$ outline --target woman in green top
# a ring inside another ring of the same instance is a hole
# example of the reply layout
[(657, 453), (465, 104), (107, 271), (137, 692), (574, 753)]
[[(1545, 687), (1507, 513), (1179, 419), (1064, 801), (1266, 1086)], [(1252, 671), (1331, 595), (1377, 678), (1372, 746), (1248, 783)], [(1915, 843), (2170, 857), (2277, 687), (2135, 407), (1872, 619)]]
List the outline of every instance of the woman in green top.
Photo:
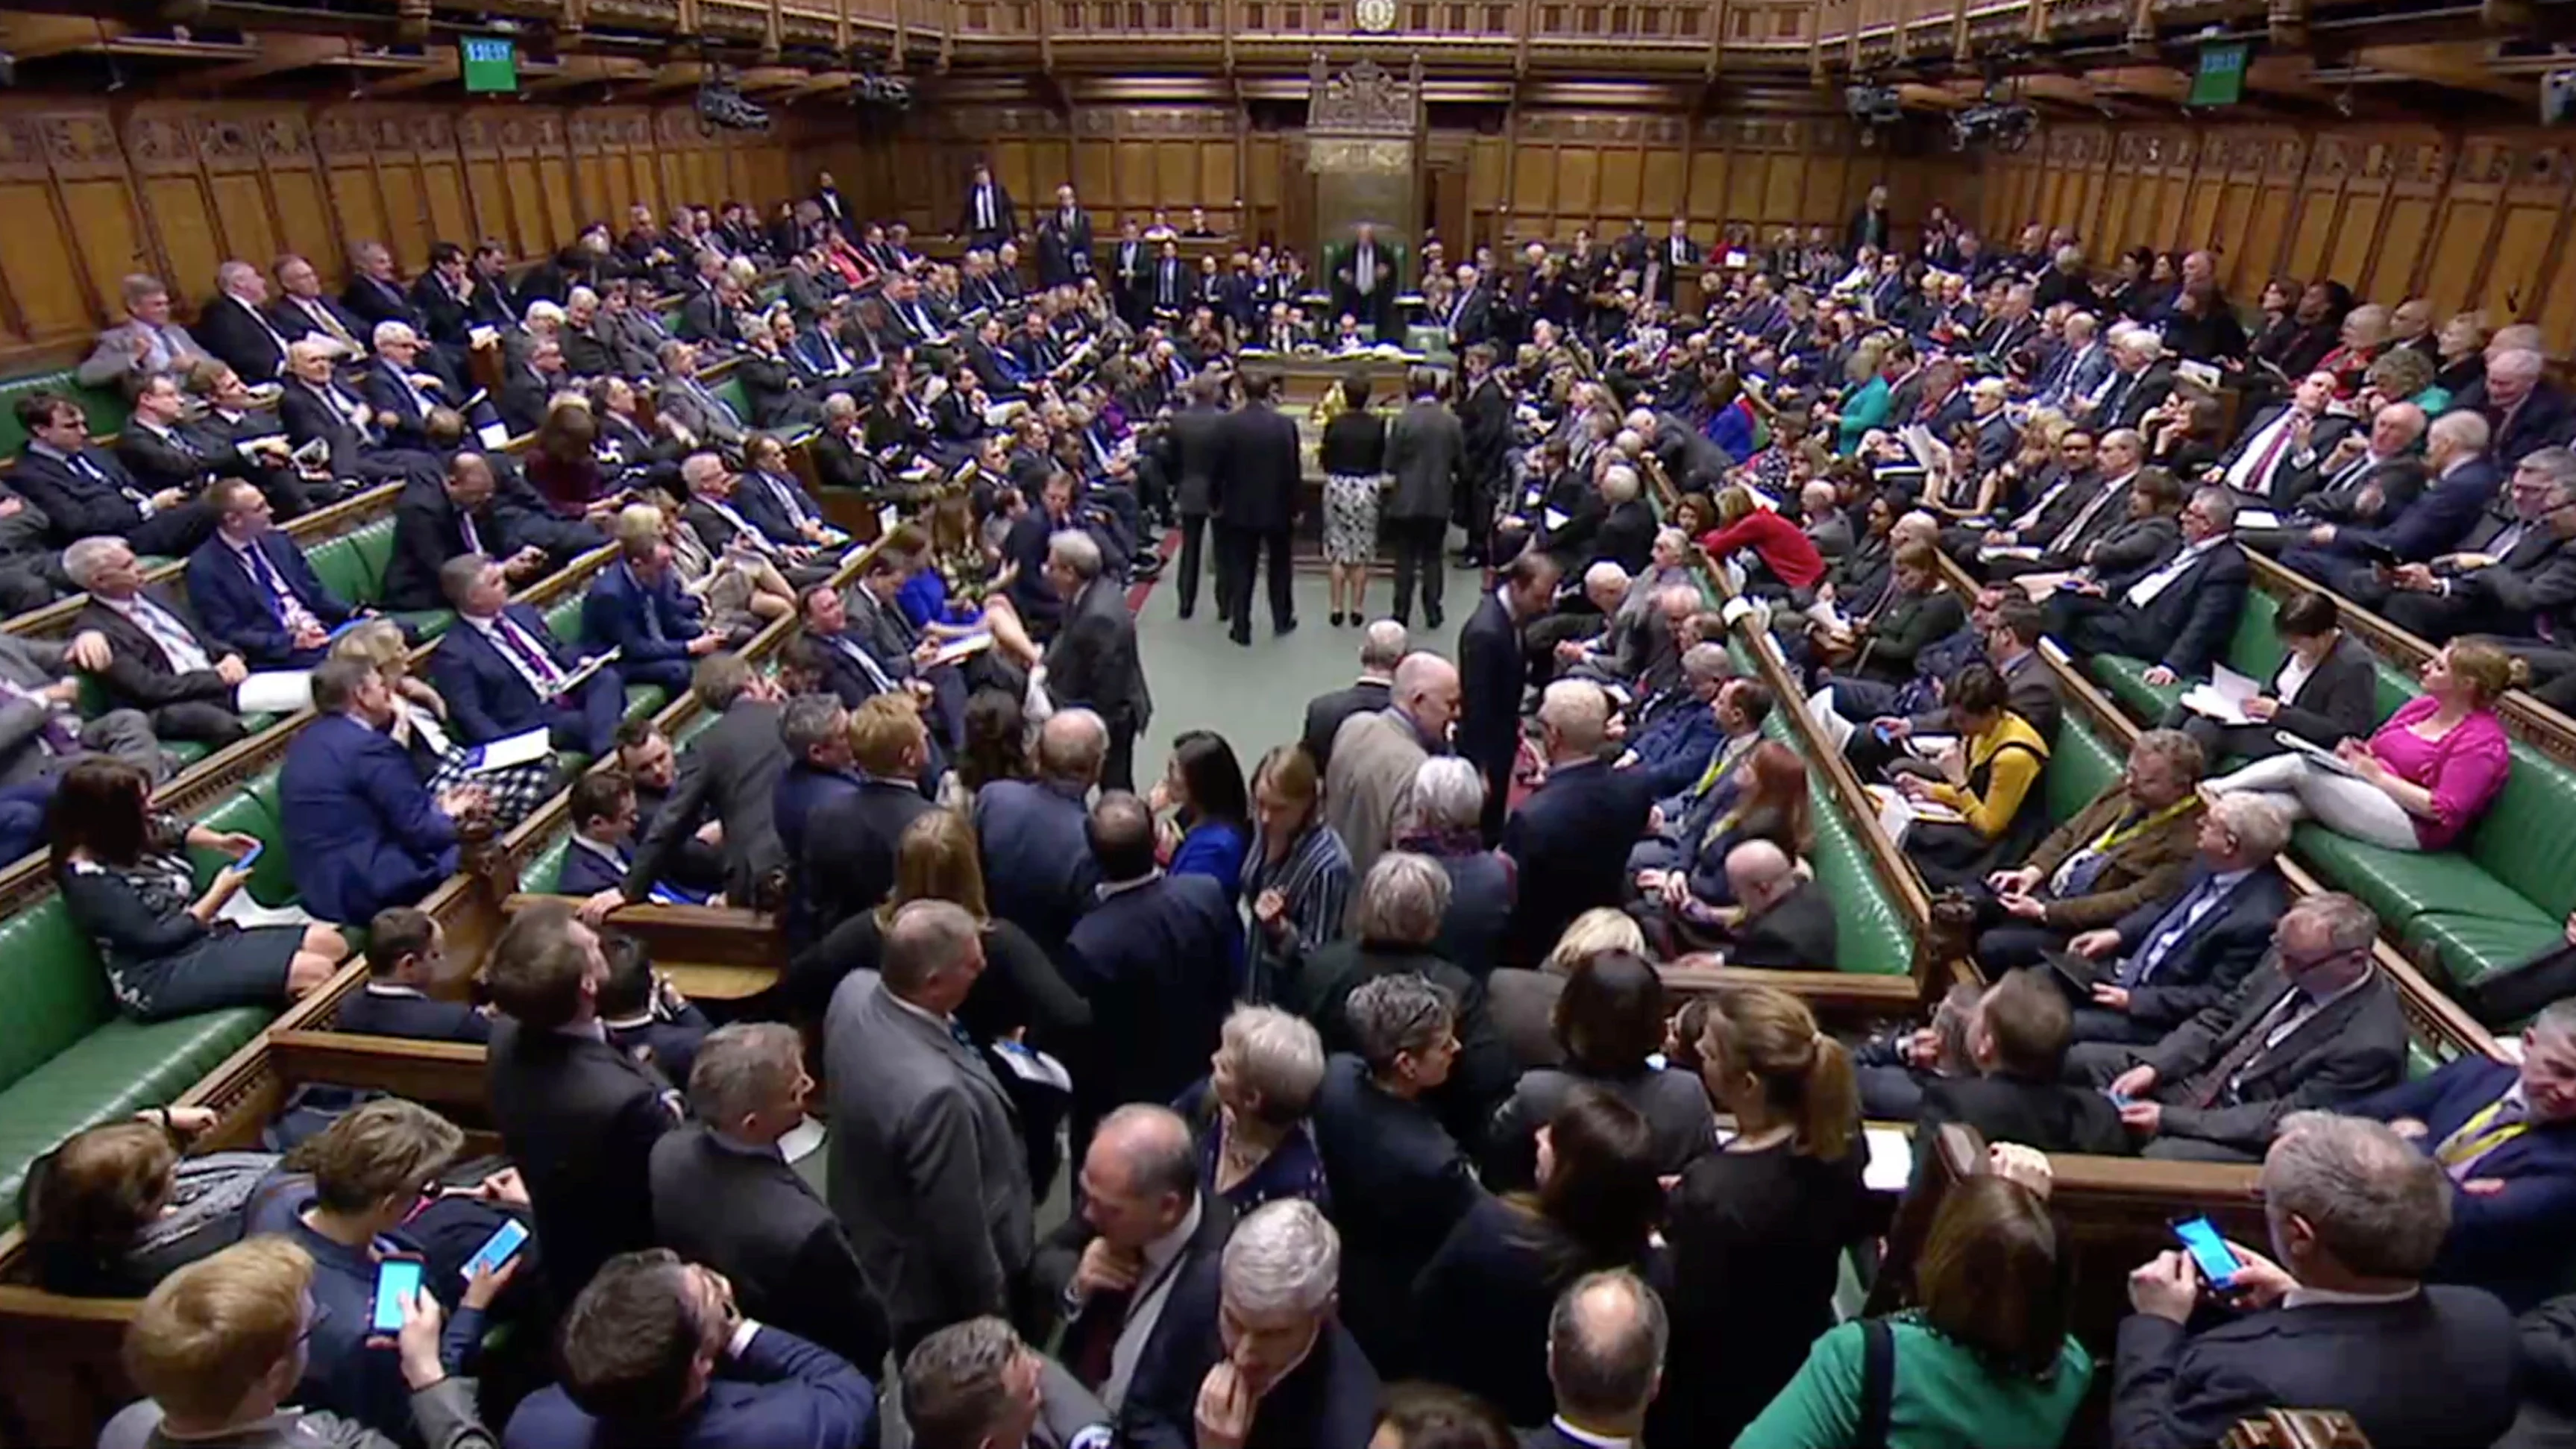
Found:
[[(2049, 1176), (2045, 1156), (2023, 1148), (1998, 1147), (1991, 1172), (1953, 1184), (1939, 1210), (1914, 1271), (1917, 1306), (1874, 1324), (1845, 1323), (1817, 1338), (1801, 1371), (1734, 1442), (1737, 1449), (2050, 1449), (2062, 1441), (2085, 1395), (2094, 1367), (2089, 1355), (2067, 1332), (2071, 1263), (2063, 1232), (2045, 1206)], [(1892, 1360), (1877, 1412), (1871, 1411), (1864, 1341), (1882, 1323), (1892, 1343)], [(1866, 1438), (1873, 1417), (1884, 1428)]]
[(1836, 429), (1836, 453), (1847, 458), (1856, 454), (1864, 434), (1887, 423), (1891, 406), (1891, 384), (1885, 374), (1889, 346), (1882, 336), (1865, 337), (1854, 349), (1847, 366), (1847, 380), (1850, 385), (1839, 412), (1827, 412), (1818, 422)]
[(2400, 401), (2411, 402), (2422, 408), (2428, 417), (2438, 415), (2448, 407), (2453, 394), (2436, 382), (2436, 366), (2430, 357), (2413, 347), (2391, 347), (2366, 370), (2359, 430), (2366, 433), (2369, 419), (2380, 406)]

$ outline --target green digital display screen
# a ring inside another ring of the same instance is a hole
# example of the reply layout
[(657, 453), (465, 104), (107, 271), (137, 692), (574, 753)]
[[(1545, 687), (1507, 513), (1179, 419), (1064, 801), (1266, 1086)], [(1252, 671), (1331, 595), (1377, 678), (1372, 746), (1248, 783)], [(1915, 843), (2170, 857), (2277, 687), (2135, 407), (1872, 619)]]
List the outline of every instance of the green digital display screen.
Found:
[(2237, 103), (2242, 97), (2251, 44), (2249, 40), (2211, 42), (2202, 47), (2187, 100), (2189, 106), (2221, 106)]
[(513, 93), (518, 89), (515, 41), (502, 37), (467, 37), (462, 42), (462, 77), (467, 93)]

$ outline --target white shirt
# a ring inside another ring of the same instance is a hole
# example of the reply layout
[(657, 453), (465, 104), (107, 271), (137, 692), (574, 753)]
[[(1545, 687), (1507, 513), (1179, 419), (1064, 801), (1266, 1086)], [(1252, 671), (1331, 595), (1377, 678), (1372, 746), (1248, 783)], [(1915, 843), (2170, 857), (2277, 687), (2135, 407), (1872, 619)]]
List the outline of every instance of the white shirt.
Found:
[(2304, 656), (2295, 651), (2290, 651), (2274, 681), (2273, 698), (2285, 704), (2292, 701), (2313, 673), (2313, 669)]
[(483, 634), (495, 650), (540, 698), (550, 698), (557, 690), (559, 677), (550, 678), (546, 673), (533, 665), (502, 634), (506, 627), (520, 643), (542, 656), (546, 652), (544, 643), (509, 623), (502, 614), (487, 618), (466, 618), (466, 622)]
[(1203, 1195), (1194, 1198), (1190, 1210), (1181, 1223), (1144, 1247), (1138, 1279), (1140, 1290), (1132, 1300), (1111, 1353), (1110, 1371), (1099, 1392), (1102, 1403), (1114, 1413), (1120, 1407), (1146, 1343), (1150, 1340), (1178, 1275), (1177, 1262), (1200, 1226), (1204, 1205)]
[(2257, 434), (2249, 438), (2233, 464), (2228, 469), (2224, 480), (2228, 486), (2241, 492), (2269, 495), (2272, 477), (2291, 453), (2288, 434), (2302, 414), (2296, 407), (2286, 408)]
[(2420, 1284), (2396, 1292), (2382, 1294), (2349, 1292), (2316, 1288), (2303, 1285), (2290, 1289), (2284, 1296), (2281, 1306), (2285, 1308), (2340, 1305), (2383, 1305), (2403, 1302), (2420, 1295)]
[(270, 593), (274, 598), (282, 626), (290, 632), (299, 631), (307, 625), (318, 622), (301, 600), (287, 585), (282, 575), (260, 550), (256, 542), (246, 545), (235, 544), (227, 538), (224, 543), (256, 586)]
[(1630, 1438), (1609, 1436), (1582, 1429), (1572, 1424), (1560, 1413), (1550, 1420), (1554, 1429), (1565, 1438), (1594, 1449), (1628, 1449), (1636, 1442)]
[(2189, 546), (2164, 565), (2140, 579), (2129, 588), (2124, 597), (2131, 607), (2144, 608), (2213, 548), (2228, 541), (2227, 535), (2216, 535)]

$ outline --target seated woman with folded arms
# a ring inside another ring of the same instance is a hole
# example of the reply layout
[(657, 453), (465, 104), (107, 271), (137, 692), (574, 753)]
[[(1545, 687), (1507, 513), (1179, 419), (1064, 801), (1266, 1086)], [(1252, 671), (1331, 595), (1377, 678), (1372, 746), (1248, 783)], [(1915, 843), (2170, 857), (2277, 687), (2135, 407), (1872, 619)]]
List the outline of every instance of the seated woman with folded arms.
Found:
[(2299, 818), (2312, 818), (2333, 832), (2386, 849), (2410, 852), (2447, 850), (2484, 812), (2503, 788), (2511, 764), (2507, 738), (2492, 704), (2510, 686), (2510, 659), (2493, 645), (2464, 640), (2446, 646), (2423, 666), (2425, 693), (2400, 707), (2366, 742), (2347, 736), (2333, 748), (2333, 764), (2299, 751), (2265, 759), (2205, 785), (2211, 795), (2250, 790), (2281, 796)]
[[(150, 810), (148, 776), (113, 757), (90, 757), (68, 770), (53, 807), (52, 867), (70, 916), (96, 944), (116, 1000), (124, 1013), (146, 1022), (237, 1006), (278, 1006), (326, 981), (350, 949), (338, 931), (327, 924), (242, 927), (216, 918), (250, 875), (239, 859), (261, 845), (254, 836), (222, 832)], [(188, 846), (232, 856), (201, 892), (186, 853)]]

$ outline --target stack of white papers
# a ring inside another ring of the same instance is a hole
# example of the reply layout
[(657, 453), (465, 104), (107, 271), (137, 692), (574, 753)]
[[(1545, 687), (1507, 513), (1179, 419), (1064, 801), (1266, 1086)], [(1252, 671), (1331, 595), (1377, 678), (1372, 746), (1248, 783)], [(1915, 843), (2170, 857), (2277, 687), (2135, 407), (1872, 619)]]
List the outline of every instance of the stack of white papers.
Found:
[(2182, 695), (2179, 702), (2186, 708), (2225, 725), (2240, 726), (2255, 723), (2244, 713), (2243, 704), (2260, 693), (2258, 681), (2221, 665), (2214, 665), (2213, 679), (2208, 684), (2196, 685)]
[(235, 706), (240, 713), (291, 714), (311, 706), (312, 696), (309, 671), (264, 671), (248, 674), (235, 691)]
[(1815, 692), (1806, 702), (1807, 711), (1831, 749), (1838, 754), (1845, 750), (1856, 729), (1854, 724), (1840, 715), (1836, 708), (1834, 687), (1828, 686)]
[(552, 754), (549, 730), (541, 726), (530, 730), (473, 747), (468, 753), (467, 770), (472, 773), (495, 773), (547, 758)]

